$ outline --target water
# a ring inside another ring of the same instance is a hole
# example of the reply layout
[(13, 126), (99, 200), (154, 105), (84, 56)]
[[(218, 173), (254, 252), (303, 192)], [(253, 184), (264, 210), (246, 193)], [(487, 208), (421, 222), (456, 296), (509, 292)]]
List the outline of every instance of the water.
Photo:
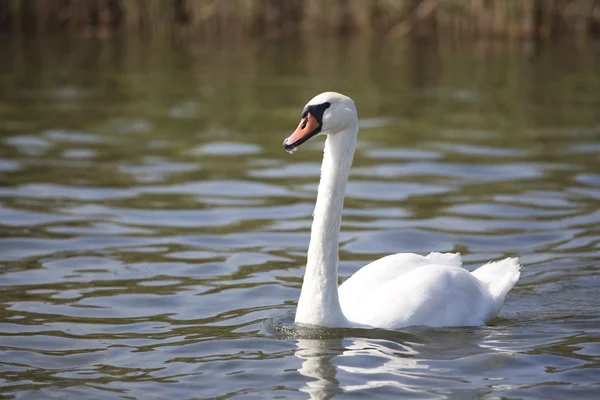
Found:
[[(597, 48), (549, 47), (536, 51), (520, 46), (447, 45), (438, 47), (422, 42), (275, 42), (209, 46), (193, 43), (140, 43), (117, 40), (2, 41), (0, 117), (0, 287), (0, 392), (3, 398), (36, 399), (332, 398), (594, 398), (600, 390), (600, 60)], [(305, 101), (330, 88), (345, 92), (357, 100), (362, 127), (344, 211), (340, 267), (341, 281), (369, 261), (391, 252), (460, 251), (469, 270), (491, 259), (520, 255), (523, 274), (498, 318), (483, 327), (441, 329), (409, 328), (400, 331), (301, 329), (292, 324), (301, 285), (323, 141), (315, 138), (291, 157), (280, 145), (295, 127)]]

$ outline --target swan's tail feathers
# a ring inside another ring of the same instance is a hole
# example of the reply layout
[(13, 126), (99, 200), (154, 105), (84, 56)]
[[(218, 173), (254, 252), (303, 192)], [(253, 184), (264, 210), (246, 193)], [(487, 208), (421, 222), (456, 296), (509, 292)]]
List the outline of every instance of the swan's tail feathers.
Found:
[(520, 276), (520, 270), (521, 266), (518, 258), (507, 258), (497, 262), (491, 262), (480, 267), (471, 273), (486, 285), (491, 295), (499, 301), (503, 301), (507, 293), (514, 287)]

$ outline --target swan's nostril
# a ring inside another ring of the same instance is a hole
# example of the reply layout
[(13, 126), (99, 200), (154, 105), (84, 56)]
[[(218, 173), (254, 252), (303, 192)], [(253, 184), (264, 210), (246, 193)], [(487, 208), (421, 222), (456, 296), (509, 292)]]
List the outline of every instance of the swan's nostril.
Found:
[(304, 118), (302, 124), (301, 123), (301, 128), (303, 131), (306, 127), (308, 123), (309, 118), (308, 117), (308, 116)]

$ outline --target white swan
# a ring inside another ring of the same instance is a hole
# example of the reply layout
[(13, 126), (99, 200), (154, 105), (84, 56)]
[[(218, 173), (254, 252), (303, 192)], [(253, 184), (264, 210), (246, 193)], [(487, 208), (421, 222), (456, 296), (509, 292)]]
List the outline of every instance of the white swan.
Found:
[(518, 258), (508, 258), (498, 262), (489, 263), (471, 272), (461, 268), (462, 261), (459, 254), (432, 253), (426, 256), (408, 253), (402, 253), (386, 256), (363, 267), (338, 287), (338, 243), (345, 190), (356, 144), (358, 129), (358, 116), (353, 100), (339, 93), (325, 92), (314, 97), (304, 108), (300, 123), (294, 133), (283, 142), (284, 148), (292, 154), (300, 145), (316, 135), (327, 134), (308, 253), (306, 270), (295, 318), (295, 323), (328, 327), (374, 327), (391, 329), (414, 325), (437, 326), (469, 326), (480, 325), (497, 315), (503, 304), (507, 293), (520, 277)]

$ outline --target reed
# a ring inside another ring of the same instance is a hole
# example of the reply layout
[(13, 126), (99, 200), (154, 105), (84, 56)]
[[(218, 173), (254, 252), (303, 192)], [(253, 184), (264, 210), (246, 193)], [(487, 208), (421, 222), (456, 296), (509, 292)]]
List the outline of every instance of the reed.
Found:
[(363, 34), (381, 36), (423, 35), (468, 36), (492, 38), (544, 38), (555, 39), (567, 36), (579, 39), (600, 36), (600, 0), (330, 0), (1, 0), (0, 5), (0, 33), (18, 35), (64, 34), (99, 37), (114, 35), (141, 36), (187, 36), (211, 39), (224, 37), (231, 38), (275, 37), (289, 35), (334, 35)]

